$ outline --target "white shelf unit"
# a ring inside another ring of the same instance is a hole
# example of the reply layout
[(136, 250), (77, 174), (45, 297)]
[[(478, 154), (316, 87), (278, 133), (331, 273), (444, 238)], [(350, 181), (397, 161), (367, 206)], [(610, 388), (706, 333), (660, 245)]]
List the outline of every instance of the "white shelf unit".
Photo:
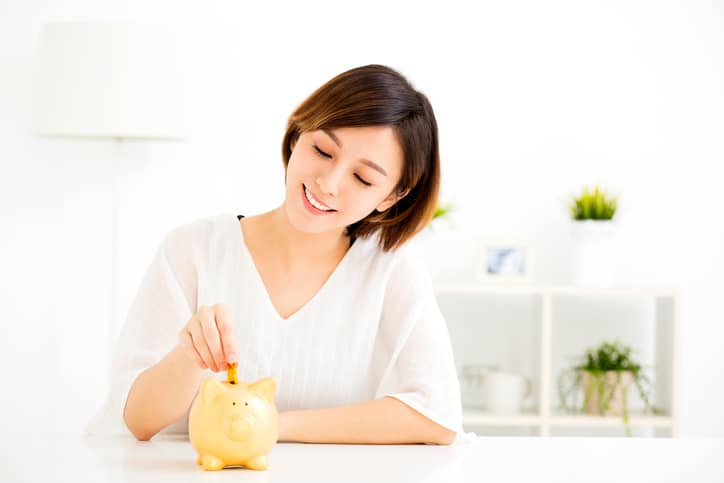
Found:
[[(529, 405), (519, 414), (507, 416), (492, 414), (473, 406), (463, 397), (463, 421), (465, 428), (483, 434), (490, 428), (493, 434), (519, 434), (523, 431), (544, 436), (573, 434), (594, 436), (607, 429), (612, 435), (622, 435), (624, 426), (621, 417), (602, 417), (558, 412), (557, 373), (564, 365), (560, 361), (564, 355), (581, 355), (586, 348), (605, 339), (610, 340), (635, 329), (639, 347), (644, 347), (652, 363), (648, 373), (652, 376), (653, 403), (663, 414), (643, 414), (634, 407), (630, 410), (629, 424), (636, 435), (663, 436), (677, 437), (679, 430), (679, 293), (677, 289), (632, 287), (602, 288), (555, 285), (475, 284), (437, 284), (435, 289), (440, 307), (448, 323), (459, 371), (465, 363), (502, 363), (502, 369), (519, 371), (532, 380), (534, 389)], [(476, 351), (476, 343), (490, 337), (488, 345), (501, 361), (485, 358), (484, 347)], [(491, 308), (496, 305), (500, 309), (495, 317)], [(579, 340), (587, 338), (591, 343), (581, 344)], [(631, 307), (644, 308), (641, 314)], [(572, 312), (566, 305), (578, 306)], [(488, 323), (482, 331), (477, 325)], [(632, 385), (629, 394), (636, 392)]]

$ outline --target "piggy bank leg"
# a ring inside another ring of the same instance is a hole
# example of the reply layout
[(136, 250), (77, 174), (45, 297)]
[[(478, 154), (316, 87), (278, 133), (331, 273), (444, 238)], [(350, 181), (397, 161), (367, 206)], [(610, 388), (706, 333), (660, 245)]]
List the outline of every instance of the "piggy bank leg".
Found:
[(249, 469), (254, 470), (266, 470), (267, 466), (267, 461), (266, 456), (260, 456), (247, 461), (243, 466)]
[(214, 471), (223, 469), (225, 465), (223, 461), (211, 455), (206, 454), (202, 456), (199, 456), (200, 462), (202, 465), (204, 470), (210, 470)]

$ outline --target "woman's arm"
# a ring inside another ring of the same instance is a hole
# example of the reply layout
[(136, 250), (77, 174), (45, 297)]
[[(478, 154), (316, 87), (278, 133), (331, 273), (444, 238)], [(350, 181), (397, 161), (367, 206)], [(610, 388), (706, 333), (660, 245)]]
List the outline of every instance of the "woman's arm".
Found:
[(322, 409), (300, 410), (279, 413), (279, 440), (312, 443), (369, 444), (399, 444), (422, 443), (449, 445), (455, 440), (456, 433), (432, 421), (402, 402), (393, 397), (385, 397), (356, 405)]
[(203, 372), (178, 344), (157, 364), (147, 369), (138, 376), (130, 389), (123, 414), (125, 424), (138, 440), (147, 441), (165, 427), (182, 417), (186, 413), (196, 394)]

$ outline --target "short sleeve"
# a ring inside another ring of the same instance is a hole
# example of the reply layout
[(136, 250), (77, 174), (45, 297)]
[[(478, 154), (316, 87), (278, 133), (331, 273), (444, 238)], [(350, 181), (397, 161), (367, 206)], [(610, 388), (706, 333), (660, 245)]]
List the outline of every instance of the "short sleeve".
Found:
[(471, 441), (475, 433), (465, 433), (462, 427), (462, 414), (460, 389), (452, 347), (446, 323), (437, 303), (430, 278), (422, 263), (411, 254), (405, 254), (393, 268), (386, 290), (378, 337), (377, 363), (383, 362), (385, 367), (375, 397), (394, 397), (440, 425), (457, 433), (456, 442)]
[[(123, 420), (123, 413), (129, 390), (139, 374), (161, 360), (177, 343), (178, 332), (194, 313), (196, 305), (198, 280), (194, 254), (195, 243), (193, 225), (183, 225), (168, 233), (158, 248), (152, 261), (147, 269), (131, 306), (113, 354), (109, 376), (109, 393), (103, 406), (86, 427), (86, 432), (93, 434), (131, 434)], [(176, 423), (166, 428), (164, 432), (184, 431), (178, 427), (182, 423)]]

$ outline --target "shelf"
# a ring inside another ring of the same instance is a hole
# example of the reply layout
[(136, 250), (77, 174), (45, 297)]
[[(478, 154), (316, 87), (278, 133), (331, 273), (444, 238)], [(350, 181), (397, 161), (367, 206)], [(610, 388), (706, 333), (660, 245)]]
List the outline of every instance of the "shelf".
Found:
[(662, 287), (618, 287), (606, 288), (558, 285), (503, 284), (501, 284), (435, 284), (435, 293), (442, 294), (498, 294), (543, 295), (547, 294), (558, 295), (629, 296), (673, 297), (677, 294), (677, 289)]
[(463, 408), (463, 424), (472, 425), (495, 426), (537, 426), (541, 424), (542, 420), (540, 415), (536, 413), (523, 413), (515, 415), (500, 415), (470, 408)]
[[(545, 418), (536, 413), (523, 413), (515, 415), (500, 415), (470, 408), (463, 408), (463, 425), (493, 426), (541, 426), (545, 424), (555, 427), (623, 427), (623, 419), (618, 416), (608, 416), (604, 417), (587, 415), (555, 415)], [(673, 426), (673, 419), (667, 416), (647, 415), (634, 415), (629, 416), (629, 426), (634, 427), (646, 427), (669, 428)]]
[[(583, 415), (552, 415), (548, 421), (551, 426), (565, 427), (614, 427), (623, 426), (623, 421), (621, 416), (607, 416), (603, 417), (599, 416)], [(667, 416), (647, 415), (629, 415), (629, 425), (632, 427), (649, 427), (670, 428), (674, 425), (672, 418)]]
[[(485, 427), (490, 434), (523, 434), (530, 432), (543, 436), (571, 433), (596, 436), (624, 428), (621, 416), (602, 417), (584, 414), (559, 412), (554, 408), (558, 374), (569, 364), (565, 358), (601, 341), (619, 338), (639, 350), (645, 363), (653, 368), (652, 402), (667, 413), (654, 415), (639, 410), (630, 414), (629, 426), (648, 436), (661, 437), (678, 437), (680, 424), (678, 407), (679, 385), (680, 289), (669, 287), (594, 287), (516, 283), (477, 283), (461, 282), (434, 284), (440, 308), (448, 324), (457, 361), (461, 364), (495, 365), (505, 370), (523, 375), (532, 382), (532, 390), (526, 401), (527, 412), (510, 415), (494, 414), (472, 406), (473, 401), (483, 401), (479, 385), (461, 380), (461, 395), (472, 405), (463, 407), (463, 425), (473, 427)], [(632, 407), (639, 408), (638, 396), (633, 396)]]

